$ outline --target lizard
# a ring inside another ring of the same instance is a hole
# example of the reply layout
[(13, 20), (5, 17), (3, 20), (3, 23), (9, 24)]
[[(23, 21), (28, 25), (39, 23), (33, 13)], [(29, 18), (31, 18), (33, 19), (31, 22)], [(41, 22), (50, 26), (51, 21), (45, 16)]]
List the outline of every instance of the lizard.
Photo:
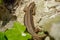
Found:
[[(30, 5), (28, 7), (24, 8), (24, 10), (23, 11), (25, 12), (25, 15), (24, 15), (24, 24), (26, 27), (29, 33), (30, 33), (32, 36), (35, 37), (33, 38), (34, 40), (40, 40), (40, 36), (35, 32), (34, 22), (33, 22), (33, 14), (35, 14), (35, 11), (34, 11), (35, 10), (35, 3), (34, 2), (30, 3)], [(34, 38), (35, 38), (35, 39)]]

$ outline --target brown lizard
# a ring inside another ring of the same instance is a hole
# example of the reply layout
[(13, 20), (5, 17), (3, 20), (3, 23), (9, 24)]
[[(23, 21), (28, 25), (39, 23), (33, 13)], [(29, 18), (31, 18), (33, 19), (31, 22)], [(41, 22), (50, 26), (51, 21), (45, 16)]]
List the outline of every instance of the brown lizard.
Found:
[(27, 28), (28, 32), (34, 37), (37, 38), (34, 40), (40, 40), (39, 36), (40, 37), (39, 35), (35, 33), (34, 28), (35, 30), (34, 25), (33, 18), (33, 14), (35, 14), (34, 7), (35, 9), (35, 3), (33, 2), (31, 3), (30, 4), (28, 7), (24, 8), (25, 15), (24, 16), (24, 23)]

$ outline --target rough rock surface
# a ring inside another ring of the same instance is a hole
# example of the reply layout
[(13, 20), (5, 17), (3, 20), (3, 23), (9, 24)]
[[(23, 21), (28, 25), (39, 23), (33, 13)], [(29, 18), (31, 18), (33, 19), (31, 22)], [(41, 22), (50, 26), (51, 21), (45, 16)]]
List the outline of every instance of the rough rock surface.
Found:
[[(22, 5), (21, 3), (18, 8), (17, 8), (15, 13), (17, 14), (15, 14), (17, 17), (17, 21), (18, 21), (24, 25), (24, 14), (25, 14), (23, 10), (25, 6), (27, 6), (32, 2), (34, 1), (36, 5), (36, 14), (33, 16), (34, 22), (35, 27), (40, 29), (44, 30), (42, 26), (47, 22), (48, 22), (49, 19), (52, 19), (56, 17), (54, 16), (60, 15), (60, 4), (59, 0), (24, 0)], [(51, 40), (48, 38), (46, 38), (46, 40)], [(53, 35), (55, 38), (56, 36), (55, 34), (55, 36)], [(52, 33), (54, 34), (53, 31)], [(56, 38), (55, 40), (57, 40)], [(57, 29), (58, 29), (58, 28), (57, 27)], [(58, 37), (59, 37), (59, 36), (58, 35)], [(59, 39), (58, 38), (58, 40), (59, 40)]]
[(39, 27), (38, 28), (44, 24), (49, 17), (52, 18), (50, 17), (54, 17), (54, 15), (59, 14), (60, 14), (59, 10), (60, 12), (60, 3), (59, 5), (60, 2), (57, 2), (53, 0), (46, 0), (48, 1), (44, 0), (24, 0), (22, 5), (21, 3), (20, 6), (17, 8), (15, 14), (16, 12), (17, 19), (20, 23), (24, 24), (24, 14), (25, 14), (23, 10), (25, 6), (27, 6), (32, 2), (34, 1), (36, 5), (36, 15), (32, 16), (34, 17), (34, 21), (35, 27)]

